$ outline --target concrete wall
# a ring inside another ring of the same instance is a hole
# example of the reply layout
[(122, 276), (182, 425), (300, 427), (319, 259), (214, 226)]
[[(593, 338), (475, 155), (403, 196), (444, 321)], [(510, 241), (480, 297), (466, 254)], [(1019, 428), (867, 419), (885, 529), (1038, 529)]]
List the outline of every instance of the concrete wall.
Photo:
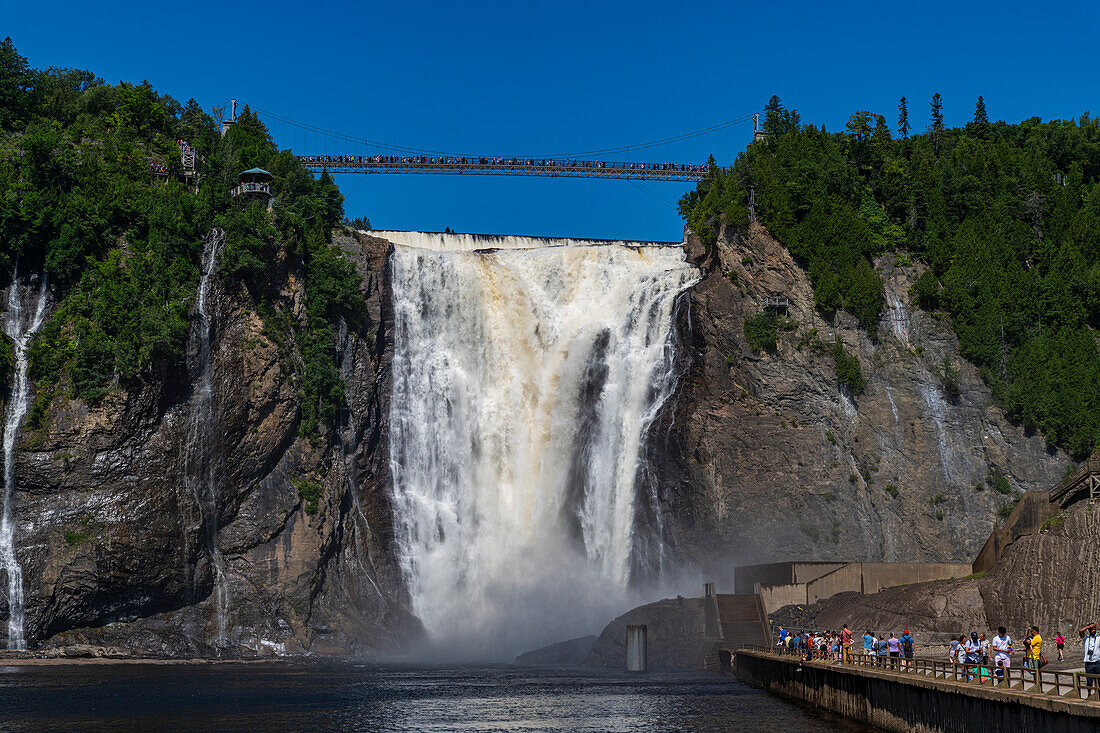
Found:
[(970, 563), (862, 563), (862, 592), (869, 595), (885, 588), (906, 584), (965, 577), (971, 574), (972, 570)]
[(771, 614), (776, 610), (788, 605), (807, 604), (806, 583), (794, 584), (787, 584), (758, 584), (756, 588), (766, 614)]
[(1021, 500), (1001, 527), (995, 528), (975, 559), (973, 565), (973, 572), (987, 572), (992, 569), (1006, 548), (1022, 536), (1038, 532), (1046, 521), (1060, 511), (1059, 505), (1050, 503), (1048, 491), (1032, 491), (1024, 494)]
[[(755, 586), (767, 615), (786, 605), (814, 603), (842, 592), (875, 593), (885, 588), (914, 583), (965, 577), (971, 573), (971, 566), (966, 563), (824, 563), (820, 566), (840, 566), (808, 582), (786, 583), (760, 583)], [(790, 563), (794, 575), (801, 563)], [(812, 575), (817, 568), (807, 568), (807, 574)]]
[(1004, 692), (985, 687), (972, 687), (921, 677), (903, 677), (871, 669), (843, 667), (822, 663), (806, 663), (749, 652), (740, 652), (732, 660), (734, 674), (743, 682), (865, 724), (900, 733), (972, 733), (976, 731), (1012, 731), (1016, 733), (1076, 733), (1100, 730), (1100, 705), (1014, 691)]
[(822, 599), (830, 597), (839, 593), (849, 591), (862, 592), (862, 563), (851, 563), (807, 583), (807, 602), (812, 603)]
[(734, 567), (734, 593), (739, 594), (752, 594), (756, 584), (775, 584), (806, 583), (847, 564), (843, 562), (789, 562), (739, 566)]

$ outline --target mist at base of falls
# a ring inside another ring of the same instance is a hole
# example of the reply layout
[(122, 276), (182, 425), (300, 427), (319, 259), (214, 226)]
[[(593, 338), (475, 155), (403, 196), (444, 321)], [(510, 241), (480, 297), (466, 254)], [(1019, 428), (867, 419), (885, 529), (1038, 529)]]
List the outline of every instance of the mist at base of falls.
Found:
[[(699, 279), (680, 247), (641, 244), (390, 232), (378, 233), (396, 244), (391, 263), (395, 321), (390, 445), (396, 536), (402, 567), (416, 614), (449, 658), (498, 658), (574, 636), (596, 633), (615, 616), (641, 601), (631, 567), (662, 567), (663, 542), (653, 527), (636, 528), (637, 517), (660, 511), (637, 512), (637, 502), (650, 500), (640, 485), (645, 436), (675, 380), (672, 323), (677, 296)], [(648, 541), (634, 542), (641, 529)]]

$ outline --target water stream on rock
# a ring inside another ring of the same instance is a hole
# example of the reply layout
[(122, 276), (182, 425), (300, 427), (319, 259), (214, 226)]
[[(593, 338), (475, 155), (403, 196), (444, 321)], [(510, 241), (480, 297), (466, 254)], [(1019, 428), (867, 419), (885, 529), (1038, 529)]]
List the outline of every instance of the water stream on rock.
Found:
[(15, 554), (14, 522), (12, 516), (12, 504), (16, 487), (15, 464), (15, 451), (18, 435), (29, 406), (29, 384), (26, 352), (31, 339), (43, 323), (47, 299), (46, 274), (41, 275), (36, 302), (28, 323), (24, 321), (23, 291), (31, 288), (21, 287), (16, 270), (9, 292), (8, 304), (3, 323), (4, 331), (13, 341), (15, 365), (6, 411), (3, 438), (4, 464), (4, 502), (0, 528), (0, 559), (8, 581), (8, 648), (13, 649), (25, 649), (24, 620), (24, 598), (21, 567)]
[(228, 594), (226, 586), (224, 562), (217, 544), (219, 524), (216, 483), (217, 458), (220, 452), (215, 429), (217, 424), (213, 395), (214, 367), (211, 351), (211, 333), (215, 314), (209, 312), (209, 293), (216, 268), (219, 249), (224, 240), (224, 232), (215, 229), (206, 239), (202, 260), (202, 271), (196, 297), (194, 312), (197, 317), (194, 322), (191, 336), (196, 355), (195, 367), (198, 374), (192, 399), (185, 460), (185, 482), (199, 511), (205, 549), (211, 563), (214, 577), (213, 604), (215, 623), (215, 645), (222, 648), (227, 642)]
[(391, 260), (395, 327), (390, 439), (396, 540), (414, 608), (430, 634), (455, 655), (498, 656), (597, 629), (628, 606), (633, 552), (663, 552), (651, 542), (635, 543), (638, 502), (651, 501), (640, 482), (645, 435), (673, 386), (671, 317), (677, 296), (699, 279), (680, 247), (641, 243), (379, 232), (397, 244)]

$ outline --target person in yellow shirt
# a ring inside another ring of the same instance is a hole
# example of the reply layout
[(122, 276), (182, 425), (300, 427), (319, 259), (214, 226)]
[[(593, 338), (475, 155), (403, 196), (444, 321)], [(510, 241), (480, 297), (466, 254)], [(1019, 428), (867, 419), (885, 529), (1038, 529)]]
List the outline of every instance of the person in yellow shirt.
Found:
[(1040, 662), (1043, 640), (1040, 634), (1037, 626), (1031, 626), (1029, 630), (1029, 637), (1025, 654), (1025, 667), (1033, 670), (1037, 672), (1040, 667)]

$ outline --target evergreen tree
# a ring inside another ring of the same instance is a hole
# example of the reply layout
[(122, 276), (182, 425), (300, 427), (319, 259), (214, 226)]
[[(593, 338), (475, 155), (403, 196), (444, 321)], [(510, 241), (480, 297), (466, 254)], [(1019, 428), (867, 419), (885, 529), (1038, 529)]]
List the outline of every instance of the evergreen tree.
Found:
[(908, 118), (908, 113), (907, 98), (903, 96), (899, 99), (898, 110), (898, 130), (899, 136), (903, 139), (908, 139), (908, 135), (910, 128), (910, 124)]
[(778, 95), (773, 95), (765, 107), (765, 118), (764, 129), (770, 136), (798, 130), (800, 123), (800, 117), (796, 110), (787, 110)]
[(979, 96), (976, 103), (973, 122), (968, 126), (978, 138), (985, 139), (988, 135), (990, 126), (983, 97)]
[(931, 111), (931, 129), (933, 133), (940, 133), (944, 128), (944, 122), (942, 110), (942, 97), (938, 92), (933, 95), (930, 103)]
[(974, 123), (980, 125), (988, 125), (989, 120), (988, 119), (986, 108), (983, 97), (979, 96), (976, 103), (974, 118)]

